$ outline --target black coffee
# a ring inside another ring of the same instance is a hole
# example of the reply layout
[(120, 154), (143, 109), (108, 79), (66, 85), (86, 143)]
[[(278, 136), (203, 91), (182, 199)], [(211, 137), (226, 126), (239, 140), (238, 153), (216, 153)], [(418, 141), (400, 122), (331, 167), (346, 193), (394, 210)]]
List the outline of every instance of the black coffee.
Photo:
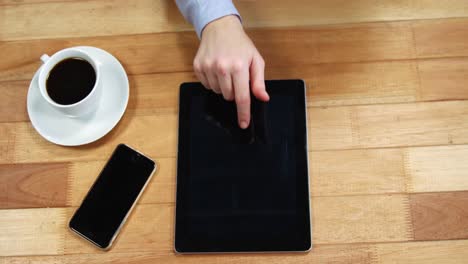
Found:
[(52, 100), (59, 104), (67, 105), (77, 103), (86, 97), (92, 90), (96, 81), (96, 74), (94, 68), (88, 61), (78, 58), (70, 58), (60, 62), (52, 69), (46, 82), (47, 93)]

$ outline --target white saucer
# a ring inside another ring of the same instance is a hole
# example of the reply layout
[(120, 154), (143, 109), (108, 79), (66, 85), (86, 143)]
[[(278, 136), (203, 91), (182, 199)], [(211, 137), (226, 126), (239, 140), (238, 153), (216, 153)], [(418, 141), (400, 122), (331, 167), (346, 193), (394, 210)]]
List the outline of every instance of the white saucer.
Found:
[(68, 146), (76, 146), (90, 143), (99, 139), (108, 133), (119, 121), (123, 115), (127, 106), (129, 95), (129, 84), (126, 72), (118, 60), (106, 51), (92, 47), (79, 47), (92, 55), (98, 62), (102, 64), (102, 81), (103, 87), (98, 108), (95, 112), (87, 115), (73, 118), (65, 115), (59, 112), (48, 104), (42, 96), (39, 90), (38, 83), (39, 69), (34, 76), (30, 84), (27, 99), (27, 108), (30, 120), (33, 126), (42, 137), (51, 142), (59, 145)]

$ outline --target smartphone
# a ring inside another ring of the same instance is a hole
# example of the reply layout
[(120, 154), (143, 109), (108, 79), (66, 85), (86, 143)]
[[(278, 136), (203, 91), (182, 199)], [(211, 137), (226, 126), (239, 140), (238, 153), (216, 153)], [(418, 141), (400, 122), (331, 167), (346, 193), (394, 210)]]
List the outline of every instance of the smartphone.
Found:
[(110, 249), (112, 244), (133, 208), (141, 195), (156, 169), (156, 163), (144, 155), (124, 144), (119, 144), (115, 150), (94, 183), (81, 204), (74, 214), (69, 223), (69, 227), (72, 231), (101, 249), (106, 250)]

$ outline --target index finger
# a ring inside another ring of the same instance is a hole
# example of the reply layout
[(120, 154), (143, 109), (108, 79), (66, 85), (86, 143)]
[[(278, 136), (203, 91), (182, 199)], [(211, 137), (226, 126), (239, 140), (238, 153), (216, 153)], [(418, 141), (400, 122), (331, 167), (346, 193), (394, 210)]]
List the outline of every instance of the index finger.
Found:
[(249, 76), (249, 70), (246, 66), (242, 69), (234, 72), (232, 77), (234, 89), (234, 95), (237, 107), (238, 122), (240, 127), (244, 129), (248, 127), (250, 122), (250, 99)]

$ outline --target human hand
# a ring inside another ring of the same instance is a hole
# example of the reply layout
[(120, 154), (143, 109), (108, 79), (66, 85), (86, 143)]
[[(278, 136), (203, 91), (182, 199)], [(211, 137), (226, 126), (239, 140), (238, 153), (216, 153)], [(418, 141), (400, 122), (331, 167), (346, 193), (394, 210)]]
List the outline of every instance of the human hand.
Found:
[(249, 78), (253, 95), (258, 99), (265, 102), (269, 100), (269, 96), (265, 89), (264, 74), (265, 62), (250, 39), (246, 34), (237, 16), (232, 15), (223, 17), (208, 24), (203, 31), (200, 45), (196, 56), (194, 60), (194, 67), (195, 73), (204, 86), (223, 96), (226, 100), (230, 101), (235, 100), (237, 107), (238, 122), (240, 127), (244, 129), (247, 128), (250, 122), (250, 106), (251, 102), (249, 84)]

